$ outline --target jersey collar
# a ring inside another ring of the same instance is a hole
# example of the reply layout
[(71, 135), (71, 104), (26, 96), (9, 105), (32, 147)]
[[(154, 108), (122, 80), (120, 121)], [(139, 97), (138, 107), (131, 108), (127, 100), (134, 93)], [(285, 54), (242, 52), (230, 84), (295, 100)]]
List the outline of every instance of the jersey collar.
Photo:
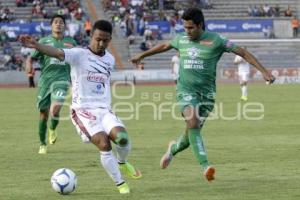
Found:
[(106, 50), (105, 50), (103, 55), (100, 55), (91, 50), (89, 46), (86, 48), (91, 51), (90, 52), (100, 57), (101, 57), (105, 56), (106, 52)]

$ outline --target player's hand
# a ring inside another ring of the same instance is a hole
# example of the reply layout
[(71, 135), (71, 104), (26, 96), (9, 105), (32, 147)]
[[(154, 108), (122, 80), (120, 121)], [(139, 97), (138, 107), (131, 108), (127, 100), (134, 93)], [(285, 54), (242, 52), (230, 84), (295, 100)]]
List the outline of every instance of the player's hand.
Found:
[(136, 55), (130, 59), (129, 58), (129, 62), (130, 62), (136, 66), (140, 63), (142, 59), (141, 54), (138, 54)]
[(22, 46), (24, 46), (30, 48), (35, 48), (37, 43), (37, 41), (32, 37), (28, 35), (20, 35), (19, 40), (21, 42)]
[(267, 73), (263, 74), (263, 76), (266, 82), (266, 84), (271, 84), (275, 81), (275, 77), (271, 74), (270, 73)]

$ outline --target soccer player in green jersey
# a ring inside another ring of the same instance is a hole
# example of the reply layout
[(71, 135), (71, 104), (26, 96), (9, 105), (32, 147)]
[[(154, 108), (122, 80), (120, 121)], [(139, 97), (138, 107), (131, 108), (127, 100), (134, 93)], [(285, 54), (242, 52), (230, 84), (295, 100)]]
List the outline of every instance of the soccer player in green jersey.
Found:
[(268, 83), (272, 83), (275, 79), (257, 60), (253, 55), (246, 50), (238, 46), (216, 33), (205, 31), (205, 23), (203, 14), (201, 10), (196, 8), (189, 8), (184, 13), (182, 17), (185, 32), (177, 35), (174, 39), (169, 42), (157, 45), (152, 48), (133, 57), (130, 61), (135, 64), (139, 63), (144, 58), (159, 53), (164, 52), (173, 48), (180, 52), (180, 61), (179, 78), (177, 84), (177, 100), (181, 108), (181, 111), (186, 123), (186, 128), (185, 133), (180, 136), (177, 141), (171, 141), (166, 152), (161, 159), (160, 165), (162, 169), (167, 168), (174, 156), (178, 153), (184, 150), (190, 146), (199, 163), (203, 167), (205, 178), (209, 181), (214, 180), (215, 170), (209, 163), (201, 134), (201, 129), (206, 118), (213, 109), (215, 100), (216, 84), (215, 85), (216, 75), (216, 67), (219, 60), (224, 52), (231, 52), (242, 57), (262, 73), (263, 77)]
[[(50, 57), (38, 51), (34, 51), (31, 56), (31, 59), (39, 60), (41, 67), (41, 75), (39, 81), (38, 87), (37, 106), (39, 110), (40, 114), (39, 125), (39, 135), (40, 143), (39, 154), (47, 154), (47, 144), (46, 140), (47, 124), (48, 118), (50, 112), (50, 126), (48, 130), (48, 140), (50, 144), (54, 144), (57, 138), (56, 128), (59, 122), (59, 113), (61, 109), (63, 103), (67, 95), (68, 88), (70, 83), (70, 66), (64, 62), (59, 60), (55, 58)], [(40, 39), (39, 43), (43, 44), (50, 45), (57, 48), (69, 48), (77, 45), (76, 44), (75, 40), (69, 37), (64, 37), (64, 34), (66, 25), (65, 18), (60, 15), (54, 15), (51, 20), (51, 24), (52, 34), (46, 37)]]

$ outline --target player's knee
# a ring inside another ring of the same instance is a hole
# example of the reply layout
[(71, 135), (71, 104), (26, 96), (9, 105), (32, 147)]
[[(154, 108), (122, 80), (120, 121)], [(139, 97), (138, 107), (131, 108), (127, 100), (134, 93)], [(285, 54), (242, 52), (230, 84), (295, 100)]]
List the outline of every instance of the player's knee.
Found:
[(101, 142), (98, 144), (98, 148), (102, 151), (110, 151), (111, 150), (111, 146), (109, 142)]
[(117, 135), (117, 137), (115, 141), (119, 146), (125, 146), (127, 145), (129, 141), (128, 134), (125, 132), (118, 132)]
[(199, 128), (199, 120), (196, 118), (192, 118), (186, 121), (187, 123), (187, 127), (190, 128)]
[(40, 110), (40, 119), (43, 120), (48, 120), (48, 111), (46, 110)]
[(50, 113), (51, 111), (51, 116), (54, 117), (59, 117), (59, 115), (61, 107), (60, 105), (54, 105), (51, 110)]
[(103, 151), (107, 151), (111, 150), (111, 146), (110, 141), (107, 135), (103, 133), (104, 134), (100, 133), (99, 133), (95, 135), (91, 138), (92, 143), (96, 145), (97, 146), (99, 150)]

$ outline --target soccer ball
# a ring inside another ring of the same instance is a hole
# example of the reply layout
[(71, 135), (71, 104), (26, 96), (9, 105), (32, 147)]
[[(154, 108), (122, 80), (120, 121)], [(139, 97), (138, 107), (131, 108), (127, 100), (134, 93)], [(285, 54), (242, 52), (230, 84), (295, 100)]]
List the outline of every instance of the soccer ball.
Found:
[(63, 195), (68, 194), (74, 191), (77, 186), (77, 179), (76, 175), (72, 170), (65, 168), (60, 168), (54, 172), (51, 178), (51, 184), (53, 189), (57, 192)]

